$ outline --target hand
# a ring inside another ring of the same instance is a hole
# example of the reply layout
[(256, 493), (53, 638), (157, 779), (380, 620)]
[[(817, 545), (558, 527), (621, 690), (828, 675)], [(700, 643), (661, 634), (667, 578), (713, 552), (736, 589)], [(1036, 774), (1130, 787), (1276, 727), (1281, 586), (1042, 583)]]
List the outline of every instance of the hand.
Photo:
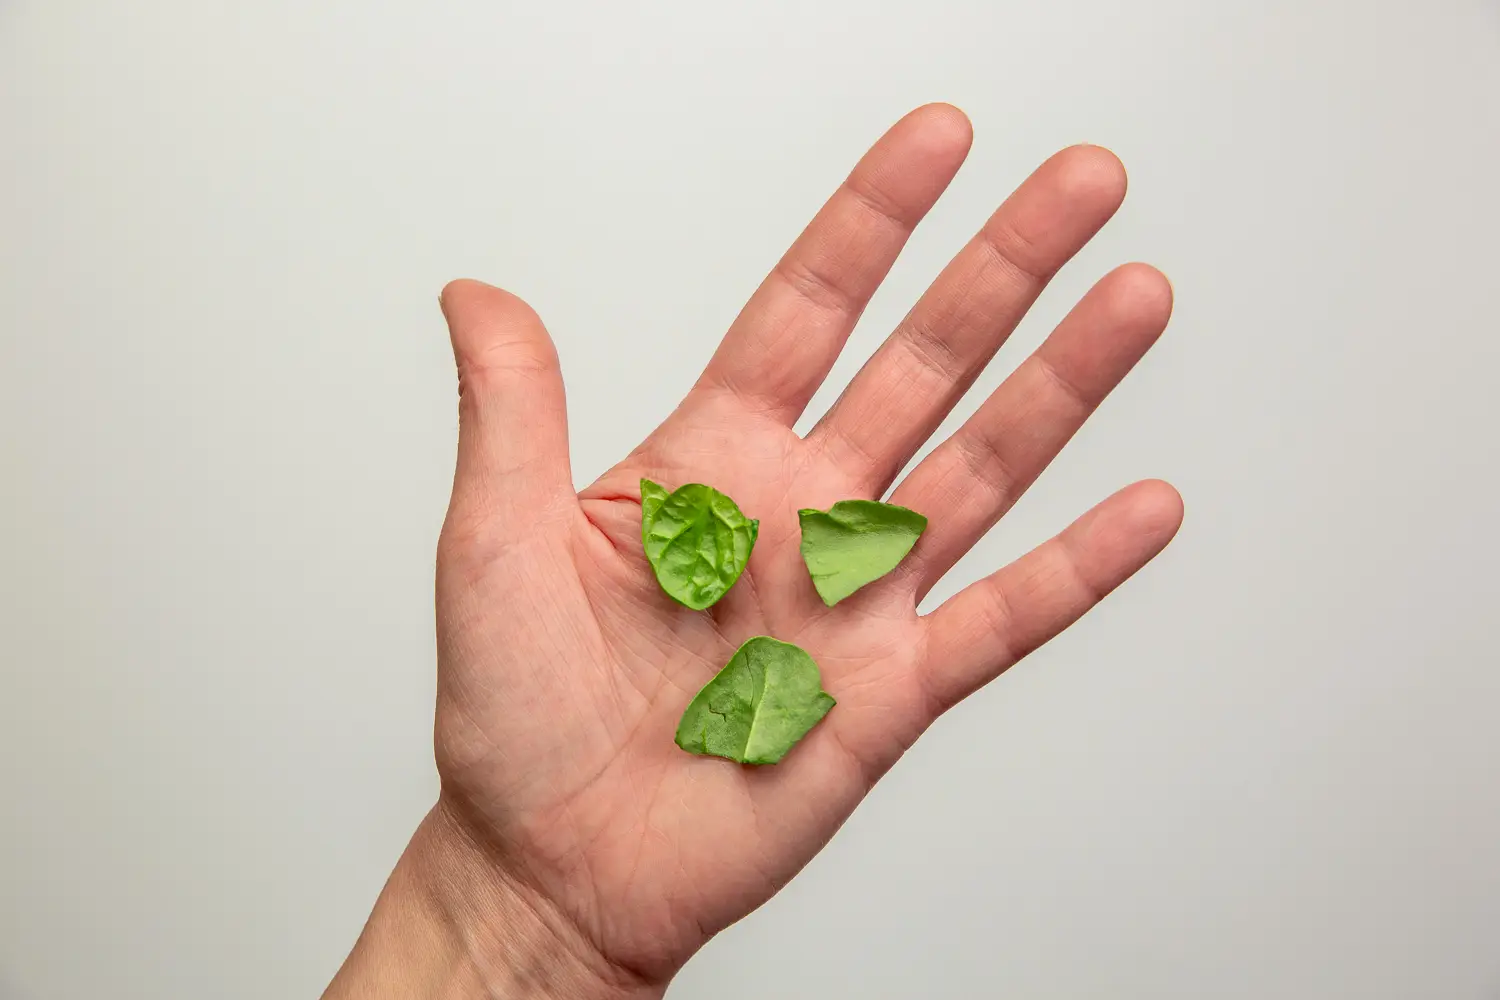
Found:
[[(1104, 277), (965, 425), (898, 483), (889, 500), (928, 515), (931, 527), (897, 571), (830, 609), (817, 598), (800, 560), (797, 510), (852, 497), (880, 498), (993, 355), (1049, 279), (1113, 214), (1126, 191), (1123, 169), (1108, 151), (1071, 147), (1042, 164), (943, 272), (806, 438), (792, 429), (908, 235), (954, 176), (970, 145), (970, 125), (958, 110), (937, 104), (910, 113), (874, 146), (758, 289), (677, 411), (634, 452), (580, 494), (570, 481), (563, 389), (556, 353), (538, 317), (513, 295), (467, 280), (450, 284), (441, 296), (459, 368), (461, 422), (456, 482), (438, 553), (439, 686), (435, 740), (443, 794), (414, 846), (407, 879), (468, 956), (470, 978), (503, 996), (495, 979), (528, 975), (530, 989), (562, 995), (654, 995), (711, 935), (763, 903), (812, 858), (886, 770), (940, 714), (1075, 620), (1163, 548), (1181, 522), (1180, 498), (1166, 483), (1141, 482), (1110, 497), (1052, 540), (920, 617), (917, 602), (1017, 499), (1166, 326), (1172, 296), (1165, 278), (1145, 265), (1127, 265)], [(673, 744), (675, 725), (690, 699), (746, 638), (761, 633), (799, 644), (813, 655), (838, 706), (779, 765), (757, 768), (686, 754)], [(686, 610), (661, 592), (641, 552), (639, 480), (644, 476), (669, 486), (703, 481), (729, 494), (761, 527), (746, 573), (708, 612)]]

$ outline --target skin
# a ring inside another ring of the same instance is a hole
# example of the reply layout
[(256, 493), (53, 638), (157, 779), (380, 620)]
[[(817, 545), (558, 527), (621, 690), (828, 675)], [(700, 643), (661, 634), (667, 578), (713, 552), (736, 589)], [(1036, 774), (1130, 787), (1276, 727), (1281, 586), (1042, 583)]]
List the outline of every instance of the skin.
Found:
[[(963, 426), (889, 491), (896, 477), (989, 361), (1049, 279), (1117, 210), (1127, 187), (1121, 163), (1101, 147), (1075, 146), (1052, 156), (1007, 199), (933, 283), (822, 420), (804, 438), (791, 430), (908, 236), (954, 175), (971, 145), (970, 123), (956, 108), (932, 104), (908, 114), (875, 144), (757, 290), (680, 406), (643, 444), (581, 493), (570, 480), (563, 388), (556, 352), (538, 317), (515, 296), (471, 280), (452, 282), (440, 296), (458, 364), (461, 420), (455, 485), (437, 556), (438, 688), (435, 743), (442, 788), (326, 997), (659, 997), (676, 971), (714, 934), (767, 900), (816, 854), (876, 782), (939, 715), (1074, 621), (1166, 546), (1181, 522), (1181, 500), (1168, 484), (1146, 480), (1113, 494), (1051, 540), (921, 616), (916, 605), (945, 572), (1002, 516), (1166, 327), (1172, 291), (1158, 271), (1135, 263), (1107, 273)], [(776, 767), (753, 768), (683, 753), (672, 741), (683, 708), (747, 636), (770, 634), (810, 651), (839, 705)], [(661, 593), (640, 550), (639, 479), (712, 483), (762, 523), (758, 542), (741, 581), (710, 611), (689, 611)], [(927, 514), (931, 525), (899, 569), (830, 609), (817, 598), (800, 560), (797, 510), (852, 497), (884, 498)]]

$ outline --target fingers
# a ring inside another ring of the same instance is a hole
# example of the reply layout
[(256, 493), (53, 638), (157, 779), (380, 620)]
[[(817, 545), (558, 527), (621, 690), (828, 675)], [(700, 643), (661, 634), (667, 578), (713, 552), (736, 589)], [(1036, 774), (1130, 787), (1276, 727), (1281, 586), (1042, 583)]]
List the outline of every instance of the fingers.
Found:
[(470, 279), (447, 284), (439, 298), (449, 328), (458, 371), (460, 402), (459, 445), (453, 504), (477, 516), (523, 510), (533, 515), (546, 506), (573, 494), (568, 454), (565, 398), (556, 349), (538, 317), (521, 299), (501, 290)]
[(952, 706), (1074, 622), (1164, 548), (1181, 525), (1182, 500), (1171, 486), (1159, 481), (1144, 481), (1120, 491), (1085, 514), (1061, 534), (987, 578), (969, 586), (927, 616), (929, 639), (922, 680), (937, 712)]
[(809, 435), (809, 444), (847, 475), (861, 494), (878, 497), (936, 428), (1014, 328), (1053, 274), (1096, 233), (1121, 204), (1126, 184), (1123, 168), (1112, 153), (1097, 147), (1079, 145), (1055, 154), (1025, 181), (948, 266)]
[(919, 601), (952, 565), (1013, 505), (1102, 401), (1158, 338), (1171, 315), (1171, 286), (1158, 270), (1134, 263), (1117, 269), (1095, 285), (1030, 358), (1017, 368), (958, 431), (926, 457), (894, 491), (892, 502), (921, 511), (931, 524), (901, 571), (912, 581)]
[(793, 424), (827, 374), (867, 302), (889, 270), (912, 231), (947, 186), (967, 154), (973, 134), (966, 116), (952, 106), (933, 104), (912, 111), (886, 133), (862, 159), (750, 299), (711, 360), (695, 391), (727, 390), (789, 425)]

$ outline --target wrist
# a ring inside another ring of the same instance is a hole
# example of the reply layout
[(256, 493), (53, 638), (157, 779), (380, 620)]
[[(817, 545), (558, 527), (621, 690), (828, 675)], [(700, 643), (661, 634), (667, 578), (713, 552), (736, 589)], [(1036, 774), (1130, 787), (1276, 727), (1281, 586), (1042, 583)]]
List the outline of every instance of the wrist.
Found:
[(647, 982), (609, 962), (578, 929), (538, 895), (501, 871), (464, 823), (440, 800), (421, 824), (386, 885), (353, 952), (325, 994), (324, 1000), (396, 998), (435, 1000), (660, 1000), (666, 985)]

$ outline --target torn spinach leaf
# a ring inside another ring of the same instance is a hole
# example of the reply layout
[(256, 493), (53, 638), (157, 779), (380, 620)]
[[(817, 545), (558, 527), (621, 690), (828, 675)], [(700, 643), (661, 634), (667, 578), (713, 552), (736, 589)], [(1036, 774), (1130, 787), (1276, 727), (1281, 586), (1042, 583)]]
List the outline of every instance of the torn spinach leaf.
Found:
[(819, 668), (811, 656), (799, 647), (764, 635), (746, 640), (721, 671), (700, 690), (682, 716), (674, 739), (679, 747), (691, 753), (717, 756), (748, 764), (775, 764), (830, 711), (836, 700), (822, 689)]
[(664, 592), (679, 602), (699, 611), (712, 605), (726, 593), (743, 572), (758, 533), (758, 521), (746, 518), (731, 498), (703, 484), (686, 484), (669, 494), (660, 486), (645, 479), (641, 480), (642, 501), (642, 538), (646, 555)]
[(912, 548), (928, 524), (924, 515), (900, 506), (868, 500), (843, 500), (828, 510), (805, 509), (798, 511), (802, 534), (801, 551), (817, 592), (826, 604), (831, 606), (894, 569)]

